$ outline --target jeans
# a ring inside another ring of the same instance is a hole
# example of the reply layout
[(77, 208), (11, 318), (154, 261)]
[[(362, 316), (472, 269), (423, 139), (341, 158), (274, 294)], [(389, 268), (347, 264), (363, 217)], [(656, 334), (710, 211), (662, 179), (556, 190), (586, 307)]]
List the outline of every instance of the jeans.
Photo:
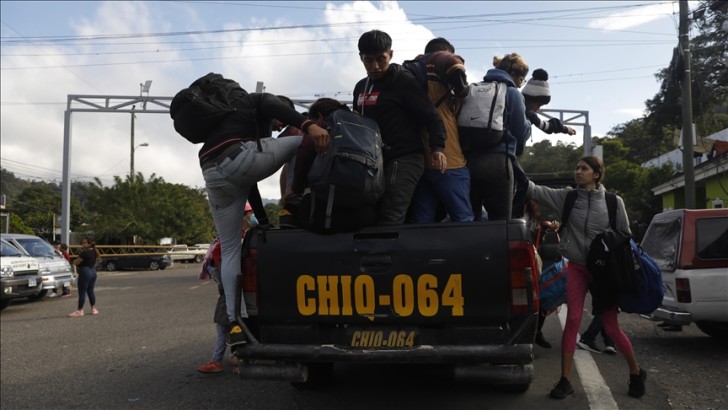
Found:
[(601, 315), (597, 315), (593, 317), (593, 318), (587, 330), (582, 334), (581, 339), (585, 341), (591, 342), (595, 341), (598, 334), (601, 333), (605, 346), (614, 346), (614, 343), (610, 337), (606, 333), (603, 327), (603, 323)]
[(97, 273), (95, 268), (86, 266), (77, 266), (78, 277), (77, 280), (78, 302), (78, 310), (82, 310), (84, 306), (87, 293), (91, 307), (95, 306), (96, 302), (94, 289), (97, 278)]
[(386, 189), (383, 195), (378, 202), (377, 207), (377, 225), (395, 225), (404, 223), (411, 200), (416, 187), (424, 171), (424, 153), (416, 153), (402, 156), (384, 163), (384, 168)]
[(447, 169), (444, 174), (435, 169), (426, 169), (415, 190), (412, 200), (412, 217), (414, 223), (429, 223), (436, 222), (436, 211), (438, 202), (442, 202), (451, 222), (468, 222), (474, 219), (469, 197), (470, 187), (470, 173), (467, 167), (452, 169)]
[[(218, 158), (215, 166), (202, 170), (212, 214), (221, 245), (221, 279), (225, 294), (227, 316), (232, 323), (236, 320), (234, 315), (236, 279), (241, 274), (241, 245), (244, 209), (250, 189), (258, 182), (272, 175), (293, 157), (301, 140), (300, 135), (276, 139), (266, 138), (260, 140), (263, 150), (259, 152), (255, 141), (241, 142), (241, 151), (232, 158)], [(241, 307), (241, 316), (245, 319), (248, 315), (244, 300)]]
[(216, 323), (216, 334), (217, 332), (215, 348), (211, 360), (222, 363), (224, 356), (227, 346), (227, 339), (230, 328), (230, 326), (222, 325)]
[[(569, 261), (569, 270), (567, 278), (567, 317), (562, 336), (562, 351), (574, 353), (576, 349), (577, 334), (581, 324), (584, 302), (585, 298), (591, 278), (591, 274), (584, 265)], [(617, 306), (604, 310), (601, 315), (603, 322), (603, 327), (609, 337), (613, 339), (617, 348), (621, 352), (630, 352), (632, 348), (631, 342), (619, 327), (617, 317)]]
[(507, 154), (503, 153), (470, 152), (467, 158), (467, 165), (470, 171), (471, 181), (470, 199), (475, 221), (482, 220), (482, 209), (486, 208), (488, 220), (505, 220), (510, 219), (513, 200), (514, 178), (512, 163)]

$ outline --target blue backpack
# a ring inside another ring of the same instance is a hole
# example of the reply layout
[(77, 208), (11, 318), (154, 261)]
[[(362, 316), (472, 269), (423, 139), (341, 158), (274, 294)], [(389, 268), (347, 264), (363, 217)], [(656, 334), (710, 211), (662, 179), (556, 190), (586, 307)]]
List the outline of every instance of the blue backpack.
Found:
[(552, 264), (542, 272), (539, 282), (539, 300), (540, 310), (548, 312), (552, 311), (562, 304), (566, 302), (566, 284), (568, 269), (568, 260), (565, 258), (562, 259)]
[(632, 249), (632, 253), (638, 261), (639, 268), (637, 273), (640, 283), (639, 292), (633, 292), (624, 293), (620, 296), (618, 304), (621, 310), (628, 313), (645, 314), (649, 314), (661, 306), (664, 295), (664, 288), (661, 271), (654, 260), (638, 245), (632, 240), (630, 240), (630, 245)]

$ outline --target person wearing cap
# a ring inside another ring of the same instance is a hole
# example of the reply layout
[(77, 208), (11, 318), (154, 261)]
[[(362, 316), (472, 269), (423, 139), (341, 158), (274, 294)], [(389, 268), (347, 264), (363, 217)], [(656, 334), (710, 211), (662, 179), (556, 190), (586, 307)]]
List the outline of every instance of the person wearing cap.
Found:
[[(550, 88), (548, 82), (548, 74), (544, 69), (540, 68), (533, 71), (532, 76), (523, 88), (521, 92), (524, 98), (526, 109), (526, 117), (531, 123), (542, 131), (549, 134), (558, 133), (562, 133), (573, 135), (576, 133), (574, 129), (563, 125), (559, 119), (555, 118), (551, 118), (547, 121), (543, 121), (536, 113), (542, 106), (548, 104), (551, 99)], [(523, 217), (523, 208), (526, 201), (526, 191), (528, 183), (528, 178), (517, 160), (514, 164), (514, 176), (516, 188), (513, 201), (512, 216), (515, 218)], [(525, 143), (516, 146), (516, 156), (519, 157), (523, 152), (525, 147)]]

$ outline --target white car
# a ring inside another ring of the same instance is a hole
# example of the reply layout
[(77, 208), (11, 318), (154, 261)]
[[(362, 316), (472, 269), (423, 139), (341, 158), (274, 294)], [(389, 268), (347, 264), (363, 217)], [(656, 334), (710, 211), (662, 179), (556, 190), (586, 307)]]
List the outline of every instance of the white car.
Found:
[(27, 297), (33, 297), (37, 295), (41, 289), (42, 279), (38, 274), (39, 270), (39, 265), (35, 258), (26, 256), (8, 242), (4, 240), (0, 240), (0, 288), (3, 290), (0, 294), (0, 309), (4, 309), (11, 304), (12, 299)]
[(31, 256), (37, 260), (40, 266), (40, 274), (42, 277), (42, 290), (35, 296), (30, 299), (40, 299), (46, 296), (49, 290), (58, 289), (64, 286), (68, 287), (75, 284), (72, 267), (64, 257), (56, 252), (52, 245), (45, 240), (37, 236), (21, 234), (4, 233), (0, 236), (27, 256)]
[(207, 251), (207, 248), (203, 248), (196, 246), (193, 247), (185, 245), (179, 245), (181, 246), (176, 246), (171, 250), (167, 252), (171, 258), (173, 262), (190, 262), (201, 263), (204, 259), (204, 257)]

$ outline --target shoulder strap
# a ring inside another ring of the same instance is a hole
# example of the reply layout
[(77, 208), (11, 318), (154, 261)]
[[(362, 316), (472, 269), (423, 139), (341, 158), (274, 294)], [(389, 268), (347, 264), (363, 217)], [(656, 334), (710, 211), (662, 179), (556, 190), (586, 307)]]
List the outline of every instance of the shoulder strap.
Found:
[(607, 203), (608, 214), (610, 223), (612, 230), (616, 231), (616, 217), (617, 199), (616, 194), (607, 192), (605, 194), (605, 199)]
[(566, 200), (562, 212), (561, 223), (562, 229), (567, 226), (568, 219), (577, 197), (577, 190), (572, 190), (567, 193)]

